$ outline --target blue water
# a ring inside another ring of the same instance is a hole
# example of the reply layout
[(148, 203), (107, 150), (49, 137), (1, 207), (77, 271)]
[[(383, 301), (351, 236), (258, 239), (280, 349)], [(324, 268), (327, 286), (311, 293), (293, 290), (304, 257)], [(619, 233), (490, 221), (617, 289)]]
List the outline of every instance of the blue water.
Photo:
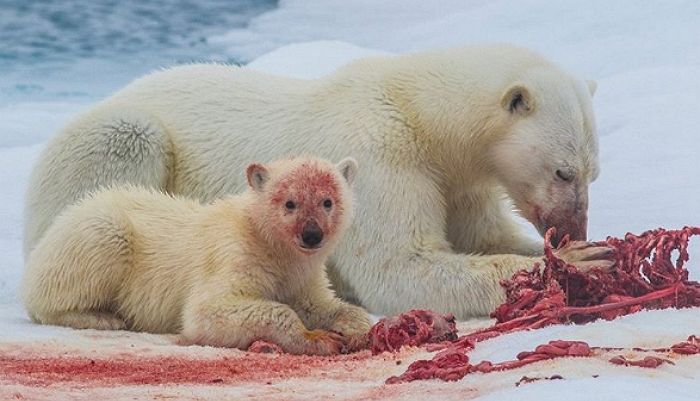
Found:
[(213, 60), (231, 62), (244, 62), (224, 53), (207, 42), (207, 37), (236, 28), (244, 28), (251, 18), (276, 7), (275, 0), (72, 0), (0, 0), (0, 105), (31, 100), (87, 100), (102, 97), (136, 77), (154, 69), (192, 61)]

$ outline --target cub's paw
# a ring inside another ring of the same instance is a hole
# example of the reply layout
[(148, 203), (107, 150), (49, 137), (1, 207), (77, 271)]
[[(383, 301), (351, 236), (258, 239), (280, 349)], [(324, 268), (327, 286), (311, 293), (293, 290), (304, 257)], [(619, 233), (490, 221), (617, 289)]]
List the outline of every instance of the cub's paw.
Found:
[(344, 346), (342, 352), (345, 353), (351, 353), (367, 349), (369, 348), (369, 337), (367, 333), (357, 334), (348, 336), (344, 336)]
[(305, 331), (303, 335), (307, 343), (306, 347), (303, 353), (313, 355), (328, 355), (339, 354), (343, 350), (344, 344), (344, 340), (342, 335), (329, 331), (317, 329), (315, 330)]
[(94, 311), (67, 311), (53, 314), (44, 319), (41, 319), (43, 323), (50, 324), (54, 324), (71, 327), (78, 329), (113, 330), (123, 330), (127, 328), (125, 321), (121, 318), (114, 314), (106, 312)]
[(372, 325), (368, 314), (364, 309), (355, 306), (351, 306), (341, 312), (331, 326), (330, 330), (343, 334), (345, 336), (354, 336), (363, 335), (368, 333)]

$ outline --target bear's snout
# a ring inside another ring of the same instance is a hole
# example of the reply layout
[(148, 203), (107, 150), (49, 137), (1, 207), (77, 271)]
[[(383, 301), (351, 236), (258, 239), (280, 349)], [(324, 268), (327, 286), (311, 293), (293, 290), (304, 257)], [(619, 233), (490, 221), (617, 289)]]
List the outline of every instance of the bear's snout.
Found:
[(552, 245), (557, 247), (565, 235), (569, 235), (570, 239), (576, 241), (585, 241), (587, 238), (587, 213), (584, 211), (571, 216), (563, 215), (552, 216), (544, 225), (544, 231), (551, 227), (556, 227), (556, 232), (554, 236), (552, 236)]
[(305, 223), (303, 227), (301, 236), (302, 240), (302, 247), (307, 248), (317, 248), (322, 241), (324, 236), (322, 230), (316, 221), (310, 220)]

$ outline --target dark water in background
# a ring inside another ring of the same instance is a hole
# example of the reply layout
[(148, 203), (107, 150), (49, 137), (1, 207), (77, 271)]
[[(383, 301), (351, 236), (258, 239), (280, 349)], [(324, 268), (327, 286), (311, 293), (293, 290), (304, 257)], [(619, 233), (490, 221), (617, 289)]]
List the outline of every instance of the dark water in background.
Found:
[(31, 100), (86, 100), (103, 96), (138, 76), (157, 68), (191, 61), (214, 60), (232, 62), (240, 61), (220, 53), (219, 49), (207, 43), (207, 36), (223, 33), (232, 28), (244, 28), (252, 17), (276, 7), (277, 0), (144, 0), (140, 1), (98, 0), (0, 0), (0, 104)]

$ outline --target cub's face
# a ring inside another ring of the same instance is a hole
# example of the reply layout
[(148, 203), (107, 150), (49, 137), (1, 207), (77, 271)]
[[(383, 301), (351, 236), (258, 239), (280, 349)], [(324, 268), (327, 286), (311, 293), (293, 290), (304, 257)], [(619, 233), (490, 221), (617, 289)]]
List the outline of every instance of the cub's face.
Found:
[(316, 159), (292, 159), (274, 163), (267, 168), (258, 164), (251, 165), (248, 169), (249, 182), (254, 190), (258, 192), (265, 206), (258, 209), (266, 233), (278, 244), (284, 244), (295, 251), (304, 255), (311, 255), (329, 247), (346, 227), (352, 213), (352, 201), (348, 185), (351, 181), (344, 175), (352, 169), (352, 177), (357, 166), (354, 161), (343, 161), (338, 166)]
[(503, 95), (502, 106), (510, 116), (512, 123), (510, 131), (493, 149), (494, 168), (500, 180), (522, 215), (532, 223), (542, 235), (550, 227), (557, 227), (557, 233), (553, 240), (556, 244), (566, 233), (576, 240), (585, 240), (587, 235), (588, 205), (588, 186), (598, 175), (598, 150), (594, 119), (590, 100), (595, 88), (594, 84), (586, 85), (563, 76), (560, 81), (550, 75), (539, 76), (535, 74), (526, 82), (516, 83)]
[(337, 176), (333, 170), (323, 169), (310, 163), (305, 163), (288, 173), (281, 176), (272, 190), (269, 199), (269, 204), (272, 214), (270, 220), (279, 240), (288, 241), (304, 253), (313, 253), (324, 246), (326, 242), (334, 237), (341, 226), (344, 215), (345, 203), (342, 196), (342, 190)]

